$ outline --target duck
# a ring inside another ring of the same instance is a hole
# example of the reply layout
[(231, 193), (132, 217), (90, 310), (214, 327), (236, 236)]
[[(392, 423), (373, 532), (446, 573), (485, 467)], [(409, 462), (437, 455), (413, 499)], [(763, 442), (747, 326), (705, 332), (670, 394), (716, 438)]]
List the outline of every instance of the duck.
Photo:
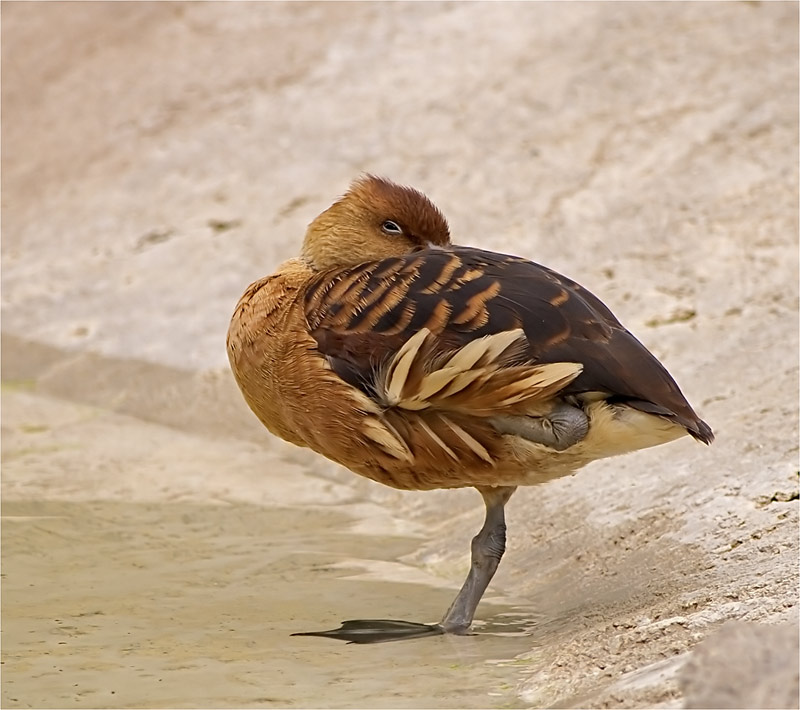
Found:
[(452, 243), (447, 218), (422, 191), (368, 173), (355, 179), (344, 194), (308, 224), (300, 253), (248, 287), (236, 305), (227, 334), (227, 351), (232, 372), (247, 405), (273, 436), (311, 450), (361, 476), (393, 488), (412, 491), (475, 487), (485, 504), (485, 521), (471, 543), (471, 563), (464, 584), (438, 624), (386, 619), (349, 620), (338, 629), (300, 633), (368, 643), (439, 634), (468, 634), (478, 605), (497, 568), (506, 548), (505, 506), (518, 487), (538, 485), (576, 472), (591, 462), (674, 441), (686, 435), (709, 445), (714, 432), (694, 411), (670, 374), (651, 352), (626, 329), (602, 301), (575, 281), (525, 258)]

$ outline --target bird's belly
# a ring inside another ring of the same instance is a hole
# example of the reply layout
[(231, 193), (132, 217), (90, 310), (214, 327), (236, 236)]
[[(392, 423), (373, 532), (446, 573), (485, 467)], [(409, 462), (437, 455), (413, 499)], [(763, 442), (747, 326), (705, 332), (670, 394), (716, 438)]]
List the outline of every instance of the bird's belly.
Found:
[[(532, 442), (514, 434), (501, 435), (497, 431), (489, 438), (481, 438), (468, 422), (439, 414), (431, 417), (422, 412), (407, 411), (383, 412), (362, 393), (335, 376), (322, 358), (309, 358), (305, 369), (285, 368), (275, 382), (271, 397), (248, 403), (269, 429), (286, 440), (308, 447), (354, 472), (391, 487), (410, 490), (480, 486), (534, 485), (574, 473), (593, 460), (614, 456), (671, 441), (686, 433), (685, 429), (662, 418), (623, 405), (610, 405), (601, 399), (584, 406), (590, 424), (586, 436), (577, 443), (561, 451)], [(461, 439), (453, 434), (460, 431)]]

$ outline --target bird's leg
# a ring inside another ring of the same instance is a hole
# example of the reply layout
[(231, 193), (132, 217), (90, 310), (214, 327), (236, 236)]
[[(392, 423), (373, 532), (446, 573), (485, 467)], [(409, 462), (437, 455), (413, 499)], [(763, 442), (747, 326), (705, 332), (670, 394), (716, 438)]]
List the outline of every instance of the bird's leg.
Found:
[(478, 487), (486, 506), (486, 518), (483, 526), (477, 535), (473, 538), (471, 548), (471, 566), (464, 584), (440, 623), (441, 628), (447, 633), (462, 634), (467, 632), (472, 622), (477, 606), (496, 570), (505, 550), (506, 530), (504, 511), (505, 504), (516, 489), (515, 487)]
[(581, 440), (586, 436), (589, 426), (588, 418), (582, 409), (565, 403), (559, 403), (548, 414), (538, 417), (522, 415), (502, 415), (493, 417), (489, 419), (490, 424), (501, 434), (510, 434), (524, 438), (535, 443), (539, 443), (559, 451), (563, 451)]
[(343, 640), (353, 643), (364, 644), (416, 638), (445, 633), (464, 634), (468, 631), (480, 599), (494, 574), (505, 549), (505, 532), (504, 505), (515, 491), (516, 487), (478, 487), (486, 506), (486, 517), (483, 527), (472, 542), (472, 558), (471, 567), (465, 582), (440, 624), (426, 624), (397, 620), (375, 619), (343, 621), (341, 628), (325, 631), (295, 633), (291, 636), (317, 636)]

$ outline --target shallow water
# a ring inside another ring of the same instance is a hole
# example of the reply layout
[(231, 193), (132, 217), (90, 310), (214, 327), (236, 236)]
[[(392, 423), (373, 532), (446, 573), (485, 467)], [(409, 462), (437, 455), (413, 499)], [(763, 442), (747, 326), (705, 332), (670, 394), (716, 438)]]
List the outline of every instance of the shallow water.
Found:
[(234, 707), (518, 707), (516, 654), (531, 650), (530, 627), (534, 620), (522, 611), (487, 603), (481, 604), (478, 634), (466, 637), (438, 637), (362, 646), (326, 639), (289, 636), (293, 632), (335, 628), (342, 619), (415, 617), (414, 621), (437, 621), (455, 591), (411, 583), (347, 579), (362, 572), (353, 561), (354, 553), (364, 557), (364, 564), (395, 560), (412, 549), (417, 541), (395, 537), (368, 537), (345, 532), (347, 520), (339, 514), (233, 505), (18, 502), (3, 505), (3, 703), (5, 707)]

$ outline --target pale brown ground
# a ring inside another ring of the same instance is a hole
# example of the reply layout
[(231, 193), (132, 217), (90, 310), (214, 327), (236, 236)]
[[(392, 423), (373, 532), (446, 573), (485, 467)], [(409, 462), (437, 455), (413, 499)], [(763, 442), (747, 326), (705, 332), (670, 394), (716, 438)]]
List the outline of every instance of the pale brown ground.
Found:
[[(5, 707), (267, 706), (460, 707), (678, 707), (703, 702), (796, 705), (796, 638), (778, 658), (758, 653), (759, 635), (797, 622), (797, 350), (797, 4), (744, 2), (704, 4), (364, 4), (7, 4), (2, 5), (3, 650), (2, 701)], [(465, 574), (470, 538), (480, 525), (480, 499), (474, 491), (401, 493), (377, 486), (269, 437), (245, 408), (227, 370), (223, 339), (232, 307), (246, 284), (297, 252), (305, 224), (365, 169), (422, 188), (441, 206), (460, 242), (517, 253), (554, 267), (594, 290), (665, 363), (719, 438), (710, 450), (689, 440), (591, 466), (575, 477), (519, 492), (509, 504), (510, 550), (479, 612), (483, 636), (358, 647), (287, 635), (364, 615), (436, 621)], [(726, 620), (754, 622), (743, 648), (714, 634)], [(735, 665), (745, 655), (761, 671), (745, 676)], [(778, 689), (743, 693), (778, 677)], [(692, 647), (706, 638), (709, 649), (693, 657)]]

